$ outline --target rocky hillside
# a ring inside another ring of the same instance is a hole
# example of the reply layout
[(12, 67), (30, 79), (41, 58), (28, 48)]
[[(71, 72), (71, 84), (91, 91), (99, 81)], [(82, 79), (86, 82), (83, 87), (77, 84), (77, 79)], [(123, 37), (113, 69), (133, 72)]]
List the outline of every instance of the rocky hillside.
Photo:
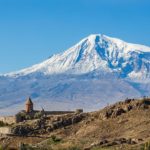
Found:
[[(37, 150), (43, 149), (48, 150), (86, 150), (115, 149), (115, 148), (127, 150), (133, 149), (138, 150), (142, 150), (142, 146), (149, 147), (145, 143), (149, 143), (150, 139), (150, 98), (144, 98), (139, 100), (133, 99), (127, 99), (123, 102), (119, 102), (113, 105), (108, 106), (103, 109), (99, 111), (88, 113), (49, 116), (43, 117), (40, 119), (31, 120), (18, 124), (12, 125), (12, 130), (13, 136), (1, 137), (0, 140), (1, 145), (10, 147), (15, 149), (20, 143), (20, 146), (30, 150), (31, 148)], [(21, 144), (21, 142), (25, 144)]]

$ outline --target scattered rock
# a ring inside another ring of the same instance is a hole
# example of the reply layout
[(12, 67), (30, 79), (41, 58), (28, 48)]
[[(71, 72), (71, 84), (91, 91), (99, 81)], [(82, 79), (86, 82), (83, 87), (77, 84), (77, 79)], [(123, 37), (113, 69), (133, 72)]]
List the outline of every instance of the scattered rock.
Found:
[(52, 132), (53, 130), (53, 129), (50, 125), (48, 128), (47, 126), (46, 132)]
[(23, 125), (25, 126), (21, 125), (18, 125), (20, 126), (14, 126), (16, 127), (12, 128), (11, 133), (15, 135), (24, 136), (28, 135), (30, 132), (30, 135), (33, 131), (33, 128), (32, 128), (28, 126)]
[(138, 101), (137, 101), (133, 99), (127, 99), (123, 102), (119, 102), (111, 106), (107, 106), (104, 111), (100, 112), (100, 113), (99, 117), (104, 120), (106, 119), (113, 118), (117, 117), (134, 109), (148, 109), (150, 106), (150, 99), (145, 99)]
[(114, 139), (110, 141), (106, 140), (102, 140), (98, 142), (93, 143), (89, 146), (91, 147), (87, 147), (91, 149), (94, 147), (100, 146), (103, 147), (107, 147), (117, 145), (128, 144), (132, 145), (133, 144), (137, 144), (138, 142), (137, 141), (139, 140), (128, 138), (130, 139), (122, 138), (117, 138), (119, 139)]
[(105, 114), (106, 118), (112, 117), (110, 116), (112, 115), (114, 111), (112, 109), (108, 109), (106, 112), (106, 116)]
[(133, 106), (132, 105), (128, 105), (124, 107), (124, 110), (127, 112), (133, 109)]
[(131, 102), (133, 100), (131, 99), (126, 99), (125, 102), (127, 104)]
[(125, 110), (121, 108), (118, 108), (113, 112), (112, 117), (116, 117), (122, 115), (120, 114), (125, 113)]

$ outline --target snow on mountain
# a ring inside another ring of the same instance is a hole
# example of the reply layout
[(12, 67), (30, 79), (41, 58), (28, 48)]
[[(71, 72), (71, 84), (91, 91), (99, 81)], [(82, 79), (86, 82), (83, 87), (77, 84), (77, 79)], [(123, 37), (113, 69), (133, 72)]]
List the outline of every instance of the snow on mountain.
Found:
[(69, 49), (62, 53), (55, 55), (43, 62), (26, 69), (24, 69), (20, 71), (7, 74), (5, 75), (12, 76), (20, 76), (38, 72), (44, 73), (45, 75), (65, 73), (74, 74), (82, 74), (90, 72), (95, 70), (98, 69), (102, 71), (109, 72), (116, 72), (120, 73), (122, 77), (141, 78), (145, 78), (150, 77), (150, 48), (145, 46), (134, 44), (128, 43), (121, 40), (115, 38), (111, 38), (107, 36), (99, 34), (94, 34), (96, 35), (91, 35), (85, 38), (75, 45)]
[(118, 39), (99, 34), (91, 35), (85, 38), (69, 49), (59, 54), (54, 55), (45, 61), (28, 68), (19, 71), (6, 74), (0, 76), (0, 114), (8, 114), (7, 108), (10, 113), (14, 113), (24, 107), (24, 101), (26, 97), (31, 96), (37, 108), (41, 108), (41, 106), (48, 110), (68, 110), (78, 108), (82, 108), (87, 111), (98, 109), (105, 106), (109, 103), (112, 103), (129, 97), (134, 98), (134, 97), (149, 96), (150, 94), (150, 48), (142, 45), (128, 43)]

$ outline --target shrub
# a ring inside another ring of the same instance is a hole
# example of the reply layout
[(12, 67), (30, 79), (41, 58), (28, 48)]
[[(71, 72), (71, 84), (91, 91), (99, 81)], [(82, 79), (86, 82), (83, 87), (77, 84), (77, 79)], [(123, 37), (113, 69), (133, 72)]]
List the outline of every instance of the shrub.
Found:
[(141, 150), (150, 150), (150, 142), (146, 142), (143, 146), (142, 144)]
[(34, 119), (38, 119), (42, 117), (42, 113), (40, 112), (38, 112), (34, 114)]
[(31, 120), (33, 118), (29, 115), (26, 115), (25, 119), (27, 120)]
[(0, 146), (0, 150), (3, 150), (1, 144)]
[(4, 121), (0, 121), (0, 127), (8, 126), (8, 124), (3, 122)]
[(54, 135), (51, 136), (51, 140), (53, 143), (57, 143), (61, 141), (62, 140)]

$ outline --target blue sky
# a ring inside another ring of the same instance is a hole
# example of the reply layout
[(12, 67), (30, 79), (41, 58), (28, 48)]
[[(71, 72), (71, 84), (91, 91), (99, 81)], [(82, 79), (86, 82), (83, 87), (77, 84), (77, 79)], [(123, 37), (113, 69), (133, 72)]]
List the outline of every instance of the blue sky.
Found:
[(150, 46), (150, 0), (0, 0), (0, 73), (4, 73), (16, 70), (33, 65), (44, 60), (53, 54), (63, 51), (71, 46), (83, 38), (91, 34), (98, 33), (106, 34), (106, 35), (119, 38), (129, 42), (137, 43), (146, 45)]

